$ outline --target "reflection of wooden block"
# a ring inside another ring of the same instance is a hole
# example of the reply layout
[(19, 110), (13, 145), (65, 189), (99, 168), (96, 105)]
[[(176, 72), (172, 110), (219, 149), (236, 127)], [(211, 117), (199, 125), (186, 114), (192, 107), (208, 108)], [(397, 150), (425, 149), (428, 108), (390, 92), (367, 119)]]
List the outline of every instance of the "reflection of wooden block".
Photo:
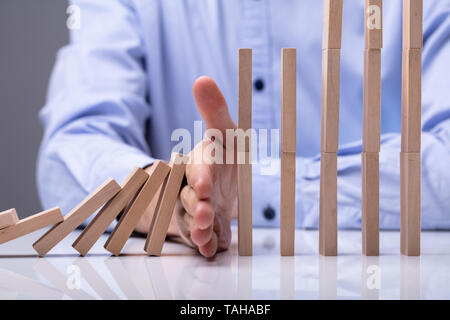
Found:
[(64, 217), (64, 221), (52, 228), (33, 244), (33, 248), (37, 251), (40, 256), (44, 256), (65, 237), (79, 226), (103, 205), (115, 196), (121, 189), (119, 185), (113, 179), (109, 179), (89, 195), (69, 213)]
[(383, 40), (382, 17), (382, 0), (365, 0), (365, 11), (364, 15), (365, 35), (365, 49), (381, 49), (383, 46)]
[(363, 151), (370, 152), (380, 152), (381, 102), (381, 49), (372, 49), (370, 50), (365, 50), (364, 67), (364, 76), (363, 121)]
[(322, 61), (322, 96), (321, 131), (321, 152), (330, 153), (335, 153), (338, 151), (339, 133), (339, 109), (340, 87), (340, 49), (330, 49), (328, 50), (323, 50)]
[(293, 256), (295, 249), (295, 190), (296, 182), (295, 178), (296, 170), (296, 153), (288, 153), (282, 152), (281, 157), (281, 178), (280, 219), (280, 251), (282, 256)]
[(170, 167), (162, 161), (155, 161), (150, 169), (149, 177), (129, 208), (122, 216), (111, 234), (104, 245), (105, 249), (112, 253), (113, 255), (118, 256), (122, 249), (128, 239), (154, 197), (170, 170)]
[(113, 221), (138, 192), (149, 176), (142, 168), (136, 168), (128, 177), (124, 183), (121, 191), (103, 207), (75, 241), (72, 246), (84, 257), (94, 244)]
[(252, 256), (252, 164), (242, 164), (238, 166), (238, 252), (240, 256)]
[(282, 123), (282, 127), (281, 134), (282, 144), (281, 148), (282, 152), (296, 152), (296, 49), (284, 48), (282, 50), (282, 117), (281, 115)]
[(403, 49), (421, 49), (423, 46), (423, 0), (403, 0)]
[(46, 227), (60, 222), (64, 219), (59, 208), (54, 208), (42, 212), (21, 220), (14, 225), (0, 230), (0, 244), (7, 242), (25, 235), (36, 231)]
[(341, 49), (342, 29), (343, 5), (343, 0), (324, 0), (324, 9), (323, 32), (323, 49)]
[(415, 153), (420, 152), (421, 146), (421, 123), (422, 87), (421, 83), (422, 79), (422, 54), (421, 49), (410, 49), (403, 51), (402, 89), (402, 152), (411, 152)]
[(328, 256), (337, 256), (337, 153), (321, 153), (320, 189), (319, 230), (319, 251), (321, 255)]
[(379, 256), (379, 153), (369, 153), (363, 152), (362, 155), (362, 253), (367, 256)]
[(18, 218), (17, 211), (13, 208), (2, 212), (0, 212), (0, 229), (2, 229), (13, 225), (17, 223), (19, 219)]
[(161, 195), (151, 222), (144, 249), (149, 255), (160, 256), (168, 230), (180, 189), (185, 172), (186, 163), (185, 162), (186, 156), (174, 153), (171, 158), (170, 164), (171, 166), (171, 170), (169, 175), (164, 182)]
[(421, 164), (420, 153), (400, 153), (401, 162), (400, 164), (401, 196), (401, 252), (403, 255), (412, 256), (419, 256), (420, 254), (421, 211)]
[[(238, 60), (239, 64), (238, 87), (238, 127), (246, 131), (252, 128), (252, 49), (239, 49), (239, 58)], [(251, 149), (251, 138), (249, 143), (245, 142), (245, 150), (239, 150), (242, 151), (249, 152)]]

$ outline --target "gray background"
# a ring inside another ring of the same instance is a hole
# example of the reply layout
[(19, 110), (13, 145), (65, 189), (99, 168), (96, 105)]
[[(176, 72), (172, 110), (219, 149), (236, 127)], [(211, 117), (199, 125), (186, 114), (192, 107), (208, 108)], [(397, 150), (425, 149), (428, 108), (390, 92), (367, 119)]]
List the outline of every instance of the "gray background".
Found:
[(35, 175), (36, 159), (42, 133), (42, 129), (37, 114), (44, 104), (49, 77), (54, 63), (57, 50), (68, 42), (68, 30), (66, 26), (67, 16), (65, 12), (68, 5), (65, 0), (0, 0), (0, 157), (0, 211), (15, 207), (22, 218), (40, 211), (41, 207), (37, 193)]

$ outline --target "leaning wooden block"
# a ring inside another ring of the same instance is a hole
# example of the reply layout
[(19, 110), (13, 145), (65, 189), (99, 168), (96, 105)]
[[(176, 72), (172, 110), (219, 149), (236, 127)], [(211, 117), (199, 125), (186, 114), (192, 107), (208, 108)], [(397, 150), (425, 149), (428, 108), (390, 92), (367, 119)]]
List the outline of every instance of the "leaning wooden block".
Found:
[(421, 164), (420, 153), (401, 153), (400, 156), (401, 161), (400, 165), (401, 205), (401, 224), (400, 228), (401, 238), (401, 254), (409, 256), (420, 256), (420, 250), (421, 216)]
[(423, 46), (423, 0), (403, 0), (403, 49), (421, 49)]
[(151, 167), (149, 173), (149, 177), (129, 208), (122, 216), (111, 234), (104, 245), (105, 249), (112, 253), (113, 255), (118, 256), (133, 231), (157, 192), (170, 170), (170, 167), (162, 161), (156, 161)]
[[(239, 49), (239, 54), (238, 62), (239, 66), (238, 83), (238, 127), (244, 131), (248, 130), (252, 128), (252, 59), (252, 49)], [(251, 149), (251, 138), (248, 143), (244, 140), (245, 146), (245, 150), (237, 150), (243, 152), (249, 152)], [(240, 146), (239, 142), (237, 146)]]
[(380, 152), (381, 116), (381, 49), (371, 49), (369, 50), (365, 50), (364, 67), (363, 114), (363, 151), (368, 152)]
[(371, 153), (363, 152), (362, 155), (362, 253), (367, 256), (379, 256), (379, 152)]
[(296, 172), (296, 153), (291, 153), (281, 152), (281, 176), (280, 217), (280, 252), (282, 256), (293, 256), (295, 249), (295, 194), (296, 178), (295, 180)]
[(323, 50), (322, 54), (322, 99), (321, 122), (321, 152), (326, 153), (335, 153), (338, 151), (339, 135), (339, 109), (340, 87), (340, 49), (330, 49), (328, 50)]
[(48, 210), (47, 210), (29, 217), (21, 220), (14, 225), (0, 230), (0, 244), (4, 243), (36, 231), (51, 225), (59, 223), (64, 219), (59, 208), (53, 208)]
[(252, 165), (248, 162), (247, 164), (238, 164), (238, 254), (241, 256), (252, 256)]
[(343, 4), (343, 0), (324, 0), (324, 9), (323, 32), (323, 49), (341, 49), (342, 31)]
[(83, 256), (85, 256), (94, 244), (106, 230), (108, 227), (138, 192), (149, 176), (142, 168), (135, 168), (131, 174), (127, 178), (123, 184), (120, 192), (103, 207), (75, 241), (72, 246)]
[(2, 229), (13, 225), (17, 223), (19, 219), (16, 210), (13, 208), (2, 212), (0, 212), (0, 229)]
[(401, 146), (402, 152), (413, 153), (421, 152), (421, 123), (422, 89), (422, 53), (421, 49), (408, 49), (403, 51), (402, 87), (402, 139)]
[(40, 256), (45, 256), (48, 252), (71, 232), (83, 223), (86, 219), (117, 194), (121, 189), (119, 185), (113, 179), (109, 179), (88, 196), (70, 212), (64, 217), (64, 221), (52, 228), (33, 244), (33, 247)]
[(365, 0), (365, 10), (364, 14), (365, 28), (365, 49), (381, 49), (383, 46), (382, 8), (382, 0)]
[(169, 226), (185, 172), (186, 160), (186, 156), (174, 153), (170, 161), (171, 169), (169, 176), (166, 179), (162, 188), (162, 192), (154, 215), (153, 216), (144, 249), (149, 255), (160, 256)]
[(282, 152), (296, 152), (296, 49), (288, 48), (283, 48), (282, 51), (282, 117), (281, 144)]
[(326, 256), (337, 256), (337, 153), (321, 153), (321, 160), (320, 185), (320, 198), (319, 221), (319, 254)]

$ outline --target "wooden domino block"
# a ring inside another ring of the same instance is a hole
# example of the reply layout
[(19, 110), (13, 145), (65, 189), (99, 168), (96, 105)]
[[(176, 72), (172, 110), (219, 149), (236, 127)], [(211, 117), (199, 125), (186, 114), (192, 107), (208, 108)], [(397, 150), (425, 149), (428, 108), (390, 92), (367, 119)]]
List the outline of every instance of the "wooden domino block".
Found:
[(2, 229), (13, 225), (17, 223), (19, 220), (16, 210), (13, 208), (2, 212), (0, 212), (0, 229)]
[(36, 231), (51, 225), (59, 223), (64, 219), (59, 208), (52, 208), (19, 221), (15, 224), (6, 228), (0, 230), (0, 244), (4, 243)]
[(423, 0), (403, 0), (403, 49), (421, 49), (423, 46)]
[(170, 173), (164, 182), (161, 193), (150, 227), (147, 237), (144, 249), (149, 255), (160, 256), (169, 226), (185, 172), (186, 161), (186, 156), (174, 153), (171, 158), (170, 164), (171, 168)]
[[(240, 256), (252, 256), (252, 176), (251, 153), (251, 144), (245, 144), (246, 150), (238, 150), (238, 152), (246, 151), (245, 163), (238, 162), (238, 251)], [(252, 127), (252, 49), (239, 49), (239, 70), (238, 89), (239, 93), (238, 102), (239, 109), (238, 124), (240, 129), (247, 130)]]
[(402, 87), (402, 137), (401, 146), (402, 152), (411, 153), (418, 153), (421, 149), (421, 122), (422, 88), (422, 53), (421, 49), (405, 49), (403, 52)]
[(33, 244), (33, 247), (41, 257), (44, 256), (56, 245), (70, 233), (83, 223), (86, 219), (117, 194), (121, 189), (114, 179), (109, 179), (89, 195), (69, 213), (64, 217), (64, 221), (54, 226)]
[(321, 160), (320, 185), (320, 198), (319, 221), (319, 253), (324, 256), (337, 256), (337, 153), (321, 153)]
[(400, 228), (401, 238), (401, 254), (409, 256), (419, 256), (420, 254), (421, 211), (421, 162), (420, 153), (402, 153), (400, 155), (401, 161), (400, 165), (401, 205), (401, 224)]
[(135, 168), (131, 174), (127, 178), (123, 184), (120, 192), (103, 207), (75, 241), (72, 246), (79, 252), (81, 256), (85, 256), (94, 244), (106, 230), (108, 227), (124, 209), (138, 192), (149, 176), (142, 168)]
[(341, 49), (342, 31), (343, 4), (343, 0), (324, 0), (324, 10), (323, 33), (323, 49)]
[(370, 153), (364, 152), (362, 154), (362, 253), (367, 256), (379, 256), (379, 152)]
[(365, 49), (381, 49), (383, 46), (382, 8), (382, 0), (365, 0), (364, 24), (365, 36)]
[(282, 115), (281, 144), (282, 152), (296, 152), (296, 49), (288, 48), (283, 48), (282, 51)]
[(122, 216), (111, 234), (104, 245), (105, 249), (112, 253), (113, 255), (118, 256), (130, 236), (149, 205), (166, 177), (170, 171), (170, 167), (162, 161), (157, 161), (150, 167), (149, 177), (129, 208)]
[(340, 49), (330, 49), (326, 50), (323, 50), (322, 63), (322, 99), (321, 122), (321, 153), (337, 153), (339, 140), (339, 109), (340, 87)]
[(280, 252), (282, 256), (293, 256), (295, 249), (295, 192), (296, 178), (295, 180), (296, 172), (296, 153), (291, 153), (281, 152), (281, 185), (280, 208)]
[(371, 49), (369, 50), (365, 50), (364, 59), (364, 77), (363, 110), (363, 151), (368, 152), (380, 152), (381, 116), (381, 49)]

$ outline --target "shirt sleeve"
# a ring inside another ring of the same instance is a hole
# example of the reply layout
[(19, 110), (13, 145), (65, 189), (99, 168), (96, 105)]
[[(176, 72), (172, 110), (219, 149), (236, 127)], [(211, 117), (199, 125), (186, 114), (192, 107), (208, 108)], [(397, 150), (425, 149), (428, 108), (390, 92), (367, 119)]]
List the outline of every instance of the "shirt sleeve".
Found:
[(126, 1), (76, 0), (71, 2), (80, 8), (80, 29), (71, 30), (69, 44), (59, 51), (48, 89), (47, 101), (39, 116), (44, 127), (44, 136), (40, 149), (37, 167), (37, 177), (39, 193), (43, 207), (60, 206), (64, 214), (68, 212), (85, 197), (110, 177), (121, 183), (135, 167), (143, 167), (153, 162), (145, 137), (145, 126), (151, 115), (151, 108), (146, 98), (147, 82), (142, 41), (136, 16), (133, 7)]

